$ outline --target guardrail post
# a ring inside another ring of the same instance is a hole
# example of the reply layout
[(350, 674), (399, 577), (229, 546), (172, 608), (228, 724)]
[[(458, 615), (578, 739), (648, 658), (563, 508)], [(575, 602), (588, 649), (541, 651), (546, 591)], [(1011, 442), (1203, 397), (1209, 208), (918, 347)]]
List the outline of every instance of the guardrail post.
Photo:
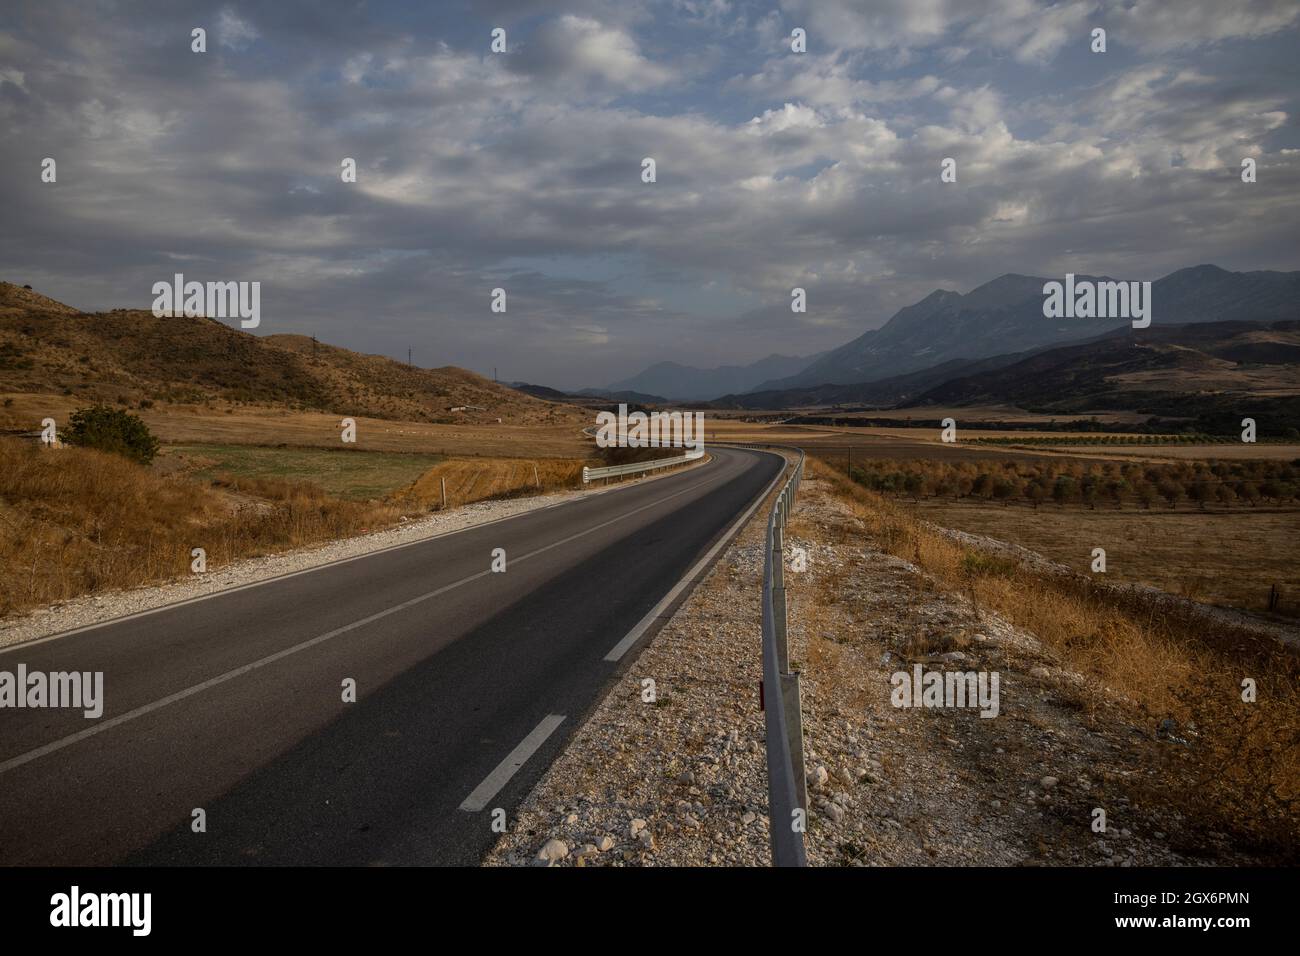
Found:
[(808, 808), (807, 787), (801, 712), (800, 674), (796, 673), (781, 673), (781, 703), (784, 709), (786, 720), (786, 727), (797, 798), (798, 806), (806, 812)]

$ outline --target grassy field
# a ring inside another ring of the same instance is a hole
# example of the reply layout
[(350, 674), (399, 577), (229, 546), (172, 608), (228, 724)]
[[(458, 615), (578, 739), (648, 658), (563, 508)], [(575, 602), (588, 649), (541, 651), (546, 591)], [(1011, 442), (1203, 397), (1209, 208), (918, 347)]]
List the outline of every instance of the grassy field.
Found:
[(444, 459), (437, 454), (361, 451), (351, 447), (332, 449), (210, 444), (177, 444), (163, 447), (154, 467), (165, 474), (181, 474), (207, 481), (227, 476), (247, 478), (310, 482), (328, 493), (345, 499), (360, 500), (382, 499), (412, 484), (423, 474)]
[(1270, 585), (1277, 584), (1283, 592), (1282, 611), (1300, 615), (1300, 567), (1296, 544), (1300, 537), (1300, 509), (1237, 508), (1230, 511), (1202, 512), (1190, 505), (1174, 510), (1158, 507), (1150, 510), (1044, 506), (1039, 508), (923, 498), (915, 504), (904, 502), (918, 517), (945, 526), (1014, 543), (1081, 572), (1089, 572), (1092, 547), (1106, 549), (1107, 579), (1147, 584), (1184, 597), (1221, 606), (1259, 611), (1266, 609)]

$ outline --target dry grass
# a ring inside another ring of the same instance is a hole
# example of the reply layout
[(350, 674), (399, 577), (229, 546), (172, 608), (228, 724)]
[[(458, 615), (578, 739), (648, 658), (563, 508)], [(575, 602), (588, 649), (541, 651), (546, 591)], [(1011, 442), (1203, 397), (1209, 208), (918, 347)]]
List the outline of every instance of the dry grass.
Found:
[(446, 482), (447, 506), (452, 507), (476, 501), (582, 487), (583, 460), (478, 458), (453, 458), (435, 465), (395, 498), (404, 505), (427, 509), (441, 508), (442, 481)]
[(677, 449), (597, 449), (599, 458), (577, 459), (459, 457), (439, 463), (419, 477), (412, 485), (393, 496), (394, 501), (408, 508), (436, 510), (442, 505), (442, 482), (446, 483), (447, 508), (478, 501), (539, 494), (554, 491), (583, 488), (582, 474), (584, 465), (592, 467), (675, 456)]
[(31, 443), (0, 437), (0, 614), (12, 613), (102, 589), (138, 586), (189, 574), (192, 548), (205, 548), (209, 571), (237, 559), (356, 534), (395, 521), (401, 512), (396, 506), (339, 500), (310, 484), (271, 479), (238, 478), (213, 487), (180, 477), (164, 477), (118, 456), (80, 448), (48, 450)]
[(1300, 563), (1296, 561), (1295, 543), (1300, 532), (1300, 511), (1242, 507), (1226, 512), (1201, 512), (1193, 506), (1172, 512), (1162, 507), (1149, 510), (1044, 506), (1036, 510), (1022, 506), (1008, 508), (998, 504), (922, 499), (913, 505), (920, 517), (941, 525), (1012, 542), (1081, 572), (1089, 571), (1092, 547), (1104, 547), (1107, 557), (1107, 579), (1145, 584), (1201, 602), (1256, 611), (1266, 609), (1270, 585), (1277, 584), (1283, 593), (1283, 611), (1294, 613), (1300, 601)]
[[(1183, 618), (1136, 595), (1122, 603), (1084, 578), (1055, 576), (960, 545), (925, 526), (909, 508), (865, 489), (824, 463), (810, 459), (809, 467), (833, 486), (884, 550), (915, 563), (943, 588), (963, 593), (979, 608), (991, 609), (1052, 647), (1072, 668), (1092, 678), (1098, 692), (1125, 700), (1137, 724), (1151, 726), (1172, 716), (1188, 746), (1170, 746), (1169, 765), (1150, 779), (1151, 798), (1210, 829), (1231, 833), (1269, 853), (1294, 854), (1300, 845), (1300, 662), (1295, 653), (1256, 633), (1223, 626), (1209, 629), (1202, 618)], [(1247, 676), (1257, 682), (1258, 702), (1243, 703), (1241, 683)]]

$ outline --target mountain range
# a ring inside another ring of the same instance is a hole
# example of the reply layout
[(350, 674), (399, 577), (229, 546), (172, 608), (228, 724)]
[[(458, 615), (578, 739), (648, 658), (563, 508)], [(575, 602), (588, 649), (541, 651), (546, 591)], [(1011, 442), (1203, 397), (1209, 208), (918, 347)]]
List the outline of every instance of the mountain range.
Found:
[(1122, 328), (1087, 342), (1043, 350), (995, 369), (955, 376), (911, 399), (909, 407), (1007, 404), (1035, 412), (1071, 415), (1111, 410), (1129, 410), (1164, 418), (1193, 419), (1201, 430), (1221, 434), (1236, 432), (1244, 416), (1256, 418), (1261, 434), (1278, 434), (1300, 423), (1300, 319), (1273, 322), (1207, 322), (1142, 329)]
[[(727, 386), (727, 381), (746, 381), (756, 369), (801, 361), (777, 356), (751, 366), (700, 371), (662, 362), (619, 385), (661, 377), (659, 387), (642, 389), (674, 398), (692, 391), (691, 398), (704, 398), (710, 384), (715, 405), (726, 407), (771, 408), (850, 402), (890, 406), (905, 401), (949, 379), (1010, 366), (1018, 357), (1071, 342), (1091, 339), (1130, 324), (1121, 319), (1046, 318), (1043, 314), (1043, 277), (1007, 273), (965, 294), (938, 289), (915, 304), (902, 308), (880, 328), (869, 330), (846, 344), (804, 361), (803, 368), (765, 379), (747, 387)], [(1231, 321), (1270, 322), (1300, 317), (1300, 272), (1231, 272), (1211, 264), (1181, 269), (1151, 283), (1152, 324), (1147, 333), (1162, 326)], [(1113, 281), (1107, 277), (1079, 276), (1076, 281)]]
[(1300, 424), (1300, 318), (1272, 322), (1209, 322), (1153, 326), (1139, 331), (1125, 326), (1086, 341), (969, 361), (954, 360), (929, 369), (867, 383), (818, 386), (726, 396), (709, 404), (713, 407), (763, 409), (848, 405), (921, 409), (926, 407), (1013, 406), (1032, 412), (1073, 418), (1122, 411), (1192, 424), (1198, 431), (1228, 435), (1239, 429), (1242, 417), (1254, 417), (1261, 436), (1291, 435)]
[[(1043, 285), (1051, 279), (1007, 273), (964, 295), (939, 289), (914, 305), (903, 308), (886, 323), (829, 352), (794, 375), (760, 384), (754, 391), (867, 382), (934, 367), (948, 361), (978, 359), (1090, 338), (1128, 323), (1111, 319), (1048, 319), (1043, 316)], [(1210, 264), (1179, 270), (1152, 283), (1152, 326), (1238, 320), (1271, 321), (1300, 316), (1300, 272), (1230, 272)], [(1078, 276), (1075, 280), (1109, 281), (1109, 277)]]

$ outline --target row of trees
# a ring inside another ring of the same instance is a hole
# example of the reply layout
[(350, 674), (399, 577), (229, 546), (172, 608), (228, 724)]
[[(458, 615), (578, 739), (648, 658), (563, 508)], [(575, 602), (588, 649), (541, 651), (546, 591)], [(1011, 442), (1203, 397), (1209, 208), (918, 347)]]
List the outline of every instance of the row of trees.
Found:
[(1204, 508), (1212, 503), (1227, 507), (1242, 502), (1255, 507), (1260, 501), (1279, 504), (1295, 501), (1300, 494), (1300, 462), (1254, 461), (1181, 462), (1168, 464), (1108, 462), (1104, 463), (948, 462), (925, 460), (872, 460), (852, 466), (851, 479), (878, 492), (919, 497), (977, 498), (1009, 504), (1020, 500), (1036, 506), (1050, 500), (1058, 505), (1081, 504), (1095, 509), (1100, 503), (1122, 508), (1126, 502), (1149, 508), (1161, 501), (1172, 509), (1185, 500)]
[[(1113, 434), (1050, 436), (1038, 435), (1022, 437), (977, 437), (965, 439), (982, 444), (1044, 446), (1067, 445), (1186, 445), (1209, 444), (1240, 444), (1240, 434), (1218, 436), (1198, 432), (1182, 434)], [(1279, 437), (1259, 437), (1259, 443), (1285, 443), (1300, 439), (1300, 432), (1290, 427)]]

